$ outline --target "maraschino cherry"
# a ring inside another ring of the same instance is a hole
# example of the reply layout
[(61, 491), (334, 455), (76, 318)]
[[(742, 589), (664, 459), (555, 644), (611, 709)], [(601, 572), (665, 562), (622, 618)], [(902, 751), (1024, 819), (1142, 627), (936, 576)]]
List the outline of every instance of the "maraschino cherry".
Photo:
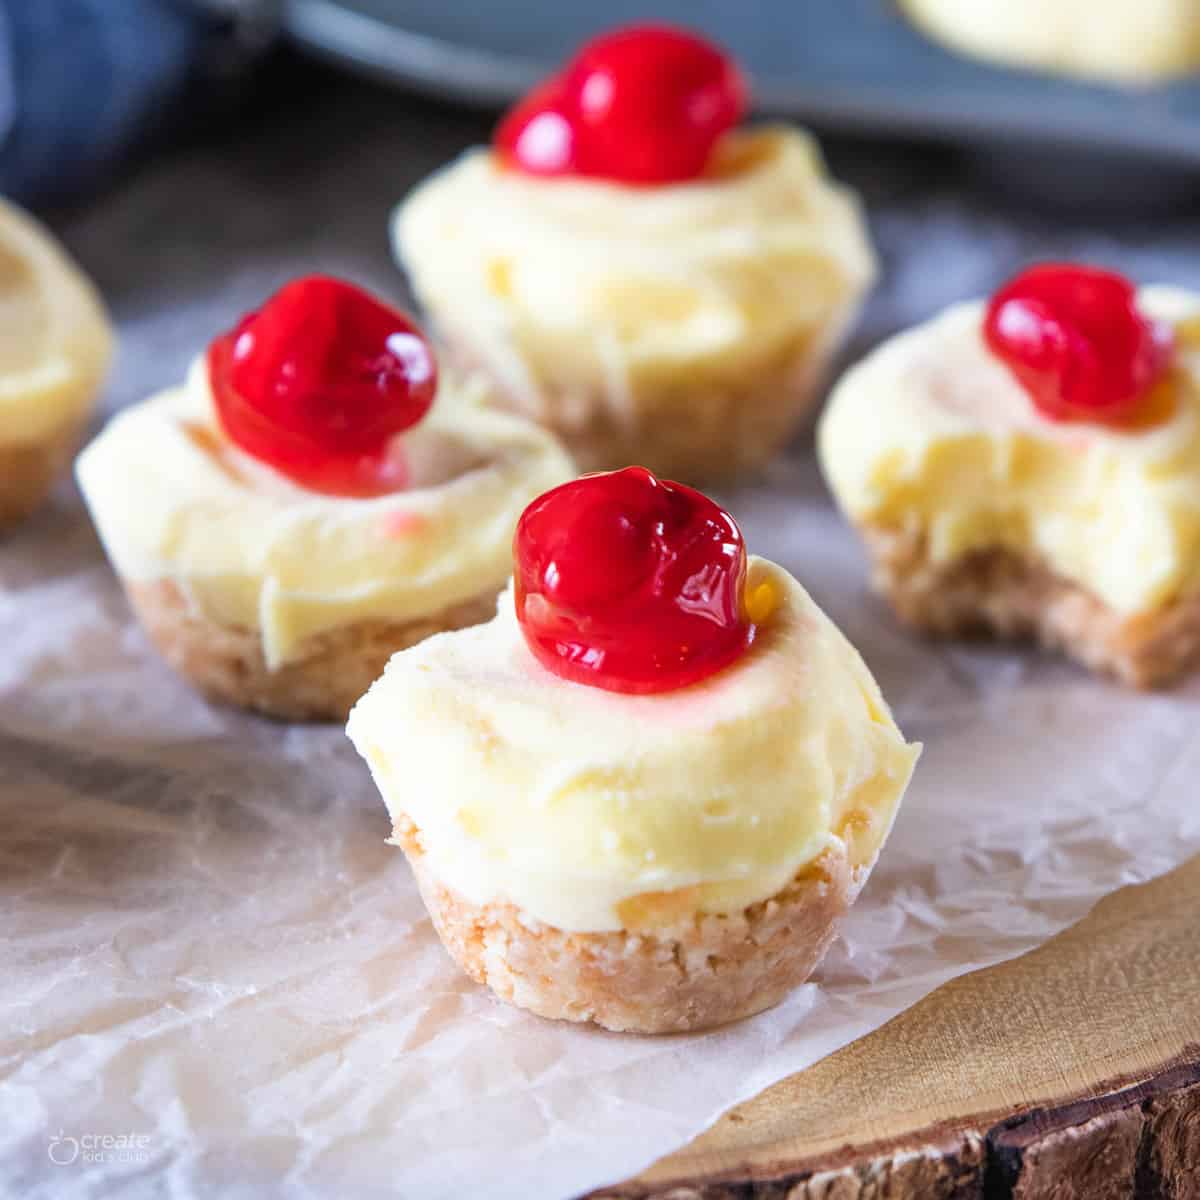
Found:
[(436, 365), (428, 342), (406, 316), (357, 287), (335, 278), (314, 275), (293, 280), (210, 345), (208, 355), (209, 376), (217, 414), (228, 437), (243, 450), (311, 490), (346, 496), (374, 496), (404, 486), (404, 457), (394, 442), (395, 435), (419, 422), (431, 407), (436, 389)]
[(1120, 274), (1080, 265), (1048, 263), (1031, 267), (1008, 282), (990, 299), (983, 332), (989, 348), (1006, 364), (1043, 414), (1054, 420), (1123, 425), (1137, 417), (1140, 404), (1171, 365), (1175, 346), (1172, 328), (1139, 312), (1134, 285)]
[(742, 534), (731, 516), (702, 494), (678, 483), (660, 480), (643, 467), (585, 476), (549, 491), (529, 505), (519, 521), (514, 540), (516, 613), (526, 642), (544, 667), (567, 679), (617, 692), (646, 693), (674, 690), (706, 678), (731, 663), (749, 646), (755, 631), (743, 608), (747, 561)]
[(682, 29), (650, 24), (622, 28), (587, 43), (560, 73), (541, 85), (507, 115), (497, 130), (495, 144), (503, 159), (512, 167), (535, 175), (584, 175), (637, 185), (684, 182), (702, 175), (719, 137), (741, 120), (747, 105), (747, 85), (736, 64), (709, 41)]

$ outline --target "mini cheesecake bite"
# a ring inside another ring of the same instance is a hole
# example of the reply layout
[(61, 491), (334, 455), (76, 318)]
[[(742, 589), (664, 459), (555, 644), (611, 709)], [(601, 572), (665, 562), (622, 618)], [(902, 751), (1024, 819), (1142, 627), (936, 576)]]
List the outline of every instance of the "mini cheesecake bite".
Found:
[(900, 6), (928, 35), (963, 53), (1010, 65), (1132, 84), (1149, 84), (1200, 68), (1200, 4), (1195, 0), (1141, 0), (1137, 3), (1121, 2), (1098, 3), (1094, 0), (1004, 0), (899, 0)]
[(69, 464), (83, 435), (112, 354), (112, 331), (96, 289), (47, 230), (22, 211), (0, 199), (0, 531), (14, 525), (40, 505)]
[(904, 622), (923, 632), (950, 637), (982, 631), (1003, 637), (1030, 637), (1137, 687), (1167, 684), (1200, 663), (1200, 297), (1173, 288), (1141, 288), (1115, 273), (1079, 264), (1034, 265), (985, 300), (961, 304), (886, 343), (850, 371), (836, 387), (817, 433), (820, 463), (839, 504), (863, 535), (873, 560), (874, 582)]
[(171, 665), (210, 698), (290, 719), (342, 719), (395, 651), (433, 633), (488, 619), (507, 577), (512, 531), (529, 499), (575, 473), (569, 459), (550, 434), (489, 407), (487, 384), (438, 367), (429, 343), (407, 316), (349, 283), (322, 275), (294, 280), (216, 339), (193, 364), (186, 383), (120, 413), (78, 459), (77, 477), (107, 552), (146, 631)]
[(618, 30), (592, 41), (501, 121), (490, 148), (474, 148), (418, 186), (397, 211), (393, 229), (397, 256), (453, 359), (483, 367), (506, 405), (556, 431), (584, 469), (612, 468), (634, 461), (684, 480), (729, 476), (760, 466), (788, 441), (810, 407), (825, 370), (875, 273), (874, 259), (855, 198), (828, 178), (815, 143), (804, 131), (780, 125), (739, 127), (747, 106), (747, 84), (734, 62), (720, 49), (686, 31), (651, 24)]
[(905, 742), (860, 656), (784, 569), (749, 556), (735, 521), (706, 496), (637, 467), (562, 484), (527, 507), (514, 538), (514, 582), (489, 624), (441, 635), (397, 654), (351, 715), (347, 731), (375, 778), (442, 942), (463, 969), (506, 1001), (547, 1017), (650, 1033), (704, 1029), (775, 1005), (814, 970), (878, 857), (921, 749)]

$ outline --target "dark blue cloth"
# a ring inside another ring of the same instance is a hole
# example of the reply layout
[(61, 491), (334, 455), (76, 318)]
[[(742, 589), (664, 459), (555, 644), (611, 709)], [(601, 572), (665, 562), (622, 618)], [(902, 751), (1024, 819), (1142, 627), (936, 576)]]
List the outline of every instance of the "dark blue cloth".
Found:
[(92, 184), (167, 111), (187, 80), (202, 46), (205, 26), (198, 13), (179, 0), (0, 0), (0, 194), (23, 201), (72, 199)]

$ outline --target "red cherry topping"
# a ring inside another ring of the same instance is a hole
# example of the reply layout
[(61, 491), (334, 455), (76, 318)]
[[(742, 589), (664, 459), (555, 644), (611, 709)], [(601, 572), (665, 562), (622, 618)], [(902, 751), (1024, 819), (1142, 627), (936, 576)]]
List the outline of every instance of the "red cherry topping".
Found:
[(579, 174), (639, 185), (685, 182), (702, 174), (719, 137), (743, 118), (747, 103), (748, 87), (736, 64), (711, 43), (695, 34), (668, 26), (647, 24), (620, 29), (587, 43), (561, 72), (532, 93), (505, 118), (496, 132), (496, 146), (508, 164), (534, 175)]
[(528, 646), (545, 667), (566, 679), (618, 692), (649, 693), (677, 689), (706, 678), (735, 660), (751, 642), (755, 631), (742, 608), (747, 562), (742, 534), (731, 516), (702, 494), (678, 483), (661, 481), (643, 467), (631, 467), (615, 472), (586, 476), (553, 489), (528, 505), (519, 522), (514, 539), (516, 613)]
[(1072, 264), (1042, 264), (1030, 268), (1012, 279), (990, 299), (983, 334), (990, 349), (1007, 365), (1042, 413), (1053, 420), (1123, 424), (1135, 417), (1140, 403), (1172, 363), (1174, 338), (1171, 328), (1138, 312), (1134, 285), (1120, 274)]
[(576, 106), (560, 77), (553, 77), (537, 87), (504, 117), (495, 135), (495, 141), (507, 161), (529, 174), (554, 176), (574, 173), (578, 167), (576, 159)]
[(404, 486), (404, 461), (394, 436), (421, 420), (432, 404), (436, 387), (436, 365), (429, 345), (410, 319), (351, 284), (325, 276), (306, 276), (286, 284), (257, 311), (247, 314), (234, 328), (213, 340), (208, 351), (209, 374), (216, 409), (227, 436), (239, 447), (312, 490), (351, 496), (377, 495)]

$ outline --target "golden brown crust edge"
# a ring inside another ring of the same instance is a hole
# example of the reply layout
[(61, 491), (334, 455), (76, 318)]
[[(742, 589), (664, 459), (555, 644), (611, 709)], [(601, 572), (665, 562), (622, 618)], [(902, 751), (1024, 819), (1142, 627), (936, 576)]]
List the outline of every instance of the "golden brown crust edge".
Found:
[(1048, 649), (1061, 651), (1095, 671), (1111, 674), (1127, 685), (1145, 689), (1166, 686), (1200, 665), (1200, 596), (1184, 598), (1152, 612), (1130, 616), (1116, 612), (1084, 588), (1054, 573), (1043, 562), (1006, 548), (988, 548), (945, 563), (931, 561), (923, 534), (868, 525), (861, 529), (873, 561), (873, 582), (904, 624), (923, 633), (951, 637), (982, 633), (1004, 638), (1032, 638)]
[[(668, 382), (643, 386), (629, 399), (629, 416), (617, 413), (604, 396), (570, 393), (547, 386), (535, 403), (505, 392), (499, 380), (493, 379), (500, 405), (550, 430), (567, 448), (582, 473), (642, 464), (663, 477), (698, 482), (724, 481), (764, 467), (800, 429), (819, 398), (827, 370), (859, 305), (847, 297), (827, 321), (798, 335), (771, 359), (745, 368), (744, 374), (717, 384), (696, 384), (696, 374), (681, 367)], [(446, 353), (465, 370), (486, 370), (465, 339), (446, 332)]]
[(259, 631), (220, 625), (198, 612), (176, 582), (163, 580), (148, 583), (125, 581), (126, 593), (144, 628), (169, 665), (211, 700), (249, 709), (283, 720), (345, 720), (352, 706), (379, 676), (392, 654), (438, 633), (488, 621), (495, 613), (497, 589), (417, 621), (363, 620), (309, 637), (293, 659), (272, 670), (266, 663)]
[(0, 532), (8, 530), (33, 513), (43, 502), (60, 476), (64, 474), (81, 441), (86, 423), (86, 419), (73, 419), (62, 424), (49, 435), (34, 442), (0, 446)]
[(807, 979), (823, 957), (836, 932), (837, 922), (850, 906), (869, 873), (869, 867), (851, 867), (844, 849), (826, 851), (779, 893), (740, 912), (727, 915), (698, 914), (665, 928), (598, 933), (572, 933), (532, 920), (508, 903), (475, 904), (440, 882), (428, 867), (417, 828), (402, 817), (394, 832), (413, 869), (426, 907), (448, 952), (466, 973), (507, 1002), (547, 1018), (594, 1023), (617, 1032), (662, 1033), (694, 1031), (724, 1024), (772, 1007)]

